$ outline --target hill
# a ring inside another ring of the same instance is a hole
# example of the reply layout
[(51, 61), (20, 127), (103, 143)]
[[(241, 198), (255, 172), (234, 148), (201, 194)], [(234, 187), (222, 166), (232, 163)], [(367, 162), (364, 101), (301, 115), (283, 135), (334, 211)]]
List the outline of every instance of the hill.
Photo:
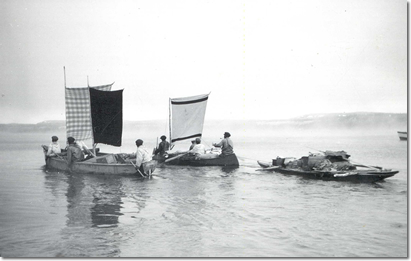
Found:
[[(225, 131), (232, 130), (241, 130), (255, 134), (285, 131), (316, 131), (325, 130), (338, 131), (357, 130), (361, 131), (366, 130), (407, 130), (407, 114), (403, 113), (370, 113), (364, 112), (362, 113), (343, 113), (321, 114), (311, 114), (285, 120), (247, 120), (243, 121), (237, 120), (206, 120), (204, 128), (204, 132), (211, 133), (219, 135)], [(0, 132), (7, 132), (22, 133), (33, 132), (54, 132), (65, 133), (65, 121), (45, 121), (35, 124), (0, 124)], [(168, 132), (167, 122), (158, 120), (156, 121), (125, 121), (123, 125), (124, 132), (154, 132), (160, 136), (163, 132)]]

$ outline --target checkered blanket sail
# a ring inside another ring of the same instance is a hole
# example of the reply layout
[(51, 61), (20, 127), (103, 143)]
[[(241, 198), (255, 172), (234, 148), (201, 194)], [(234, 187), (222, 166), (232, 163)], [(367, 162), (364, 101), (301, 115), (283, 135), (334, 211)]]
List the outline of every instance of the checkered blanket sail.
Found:
[[(67, 137), (73, 137), (78, 141), (82, 141), (87, 140), (92, 138), (92, 129), (91, 116), (89, 86), (84, 88), (65, 88), (66, 115), (66, 129)], [(105, 91), (110, 91), (112, 86), (114, 83), (108, 85), (96, 86), (90, 87), (98, 90)]]

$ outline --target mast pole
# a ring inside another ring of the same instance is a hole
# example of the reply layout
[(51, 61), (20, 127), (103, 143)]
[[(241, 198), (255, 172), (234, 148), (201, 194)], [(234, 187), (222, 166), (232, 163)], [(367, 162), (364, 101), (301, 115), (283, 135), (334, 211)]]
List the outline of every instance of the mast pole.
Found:
[(63, 66), (64, 78), (64, 86), (66, 89), (66, 77), (65, 66)]
[[(96, 155), (96, 148), (97, 144), (95, 143), (94, 142), (94, 130), (92, 122), (92, 117), (91, 113), (92, 115), (91, 108), (91, 96), (89, 92), (89, 103), (90, 117), (90, 121), (92, 129), (91, 130), (91, 140), (93, 148), (92, 150), (94, 155)], [(88, 90), (90, 93), (90, 88), (88, 85)]]
[[(63, 66), (64, 82), (65, 100), (66, 98), (66, 77), (65, 66)], [(66, 142), (68, 137), (67, 126), (67, 105), (65, 102), (65, 109), (66, 123), (65, 121), (66, 129)]]
[(173, 145), (172, 143), (174, 142), (172, 142), (171, 123), (172, 125), (171, 120), (172, 122), (171, 115), (171, 98), (169, 98), (169, 129), (170, 145), (171, 148), (169, 149), (172, 149)]

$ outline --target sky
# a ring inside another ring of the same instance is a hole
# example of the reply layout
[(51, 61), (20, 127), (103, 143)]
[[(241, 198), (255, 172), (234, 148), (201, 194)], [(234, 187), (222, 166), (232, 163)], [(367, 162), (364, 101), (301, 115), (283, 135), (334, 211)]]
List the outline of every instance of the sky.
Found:
[(48, 120), (65, 120), (64, 87), (81, 87), (114, 83), (113, 90), (124, 89), (123, 106), (123, 120), (168, 120), (168, 99), (210, 93), (206, 115), (206, 119), (220, 120), (285, 119), (314, 113), (375, 112), (407, 113), (407, 2), (396, 0), (294, 0), (287, 1), (267, 0), (204, 0), (188, 1), (145, 0), (1, 0), (0, 5), (0, 123), (36, 123)]

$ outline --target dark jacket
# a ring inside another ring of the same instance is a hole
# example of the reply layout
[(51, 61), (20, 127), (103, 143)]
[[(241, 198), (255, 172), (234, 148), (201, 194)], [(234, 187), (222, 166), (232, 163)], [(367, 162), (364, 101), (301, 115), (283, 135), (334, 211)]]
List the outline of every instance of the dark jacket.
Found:
[(168, 151), (170, 148), (170, 143), (167, 141), (161, 141), (159, 145), (155, 152), (155, 155), (160, 154), (160, 155), (164, 155), (166, 151)]

